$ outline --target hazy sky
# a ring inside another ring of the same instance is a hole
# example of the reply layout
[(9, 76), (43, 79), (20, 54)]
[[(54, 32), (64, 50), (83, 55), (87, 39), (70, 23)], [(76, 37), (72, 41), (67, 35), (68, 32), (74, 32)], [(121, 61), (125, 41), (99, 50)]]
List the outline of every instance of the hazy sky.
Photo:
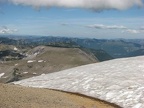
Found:
[(79, 37), (102, 38), (144, 38), (144, 0), (0, 0), (0, 34), (6, 34), (27, 35), (54, 36)]

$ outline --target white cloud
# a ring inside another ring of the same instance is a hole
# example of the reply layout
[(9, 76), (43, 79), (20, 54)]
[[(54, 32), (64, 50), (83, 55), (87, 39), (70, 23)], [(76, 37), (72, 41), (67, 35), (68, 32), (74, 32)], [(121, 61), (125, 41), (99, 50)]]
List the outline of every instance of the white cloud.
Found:
[(134, 34), (144, 33), (144, 26), (142, 26), (138, 29), (128, 29), (125, 31), (122, 32), (126, 32)]
[(19, 31), (16, 29), (10, 29), (5, 26), (1, 27), (0, 28), (0, 34), (14, 34), (12, 33)]
[(106, 26), (108, 25), (99, 24), (96, 24), (92, 25), (88, 25), (87, 27), (91, 28), (102, 29), (127, 29), (127, 27), (123, 26), (119, 25), (121, 26), (116, 25)]
[(139, 28), (141, 29), (131, 29), (121, 25), (117, 26), (119, 25), (110, 25), (96, 24), (92, 24), (94, 25), (90, 25), (86, 26), (86, 27), (98, 29), (118, 29), (123, 30), (122, 33), (128, 32), (127, 33), (135, 34), (144, 33), (144, 27), (143, 26)]
[(142, 0), (8, 0), (8, 1), (13, 3), (17, 5), (19, 4), (23, 5), (27, 5), (35, 7), (44, 7), (42, 6), (49, 7), (58, 7), (75, 8), (81, 8), (92, 9), (97, 11), (113, 9), (120, 10), (124, 10), (134, 6), (142, 7), (144, 4)]
[(129, 32), (127, 33), (137, 34), (141, 32), (139, 30), (129, 29), (125, 31)]
[(122, 32), (126, 32), (134, 34), (144, 33), (144, 30), (140, 29), (128, 29), (125, 31)]

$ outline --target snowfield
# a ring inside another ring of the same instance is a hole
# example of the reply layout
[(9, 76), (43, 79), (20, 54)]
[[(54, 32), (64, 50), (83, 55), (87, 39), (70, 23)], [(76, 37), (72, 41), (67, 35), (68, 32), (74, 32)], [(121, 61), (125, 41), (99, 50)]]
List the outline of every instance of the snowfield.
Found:
[(14, 84), (18, 84), (24, 86), (30, 87), (47, 88), (54, 89), (71, 92), (78, 93), (97, 98), (113, 103), (125, 108), (144, 108), (144, 56), (140, 56), (140, 57), (117, 59), (109, 61), (98, 63), (83, 66), (70, 69), (54, 73), (39, 76), (31, 78), (16, 82), (14, 82)]

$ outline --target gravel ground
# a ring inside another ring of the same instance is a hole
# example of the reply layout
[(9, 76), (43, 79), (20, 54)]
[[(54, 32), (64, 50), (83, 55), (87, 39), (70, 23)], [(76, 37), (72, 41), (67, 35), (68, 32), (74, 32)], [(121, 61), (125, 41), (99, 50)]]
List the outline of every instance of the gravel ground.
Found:
[(57, 91), (45, 89), (41, 89), (25, 87), (18, 86), (14, 85), (4, 84), (0, 84), (0, 108), (117, 108), (117, 107), (111, 104), (108, 104), (104, 102), (86, 97), (73, 94)]

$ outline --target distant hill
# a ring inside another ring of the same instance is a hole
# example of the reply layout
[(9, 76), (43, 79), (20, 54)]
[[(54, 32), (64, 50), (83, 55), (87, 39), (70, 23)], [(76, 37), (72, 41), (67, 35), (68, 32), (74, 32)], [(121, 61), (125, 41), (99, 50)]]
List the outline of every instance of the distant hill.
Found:
[(99, 50), (99, 49), (102, 50), (106, 51), (108, 54), (114, 58), (118, 58), (127, 57), (128, 55), (128, 53), (138, 50), (142, 48), (142, 45), (130, 42), (126, 42), (122, 40), (106, 40), (90, 39), (76, 39), (73, 41), (79, 44), (79, 45), (84, 47), (87, 48)]
[(5, 73), (5, 74), (0, 80), (2, 82), (10, 82), (27, 78), (38, 75), (55, 72), (66, 69), (74, 67), (88, 64), (93, 63), (99, 62), (95, 57), (89, 54), (78, 48), (66, 48), (56, 47), (42, 46), (38, 46), (26, 52), (25, 54), (27, 57), (21, 60), (10, 61), (8, 62), (0, 63), (0, 67), (3, 67), (0, 69), (0, 73), (6, 72)]
[(144, 49), (140, 49), (129, 53), (128, 57), (129, 56), (132, 56), (130, 57), (137, 56), (144, 55)]
[[(42, 41), (44, 41), (45, 44), (46, 41), (47, 40), (50, 40), (47, 42), (54, 43), (54, 39), (56, 43), (59, 42), (63, 43), (64, 41), (65, 43), (69, 42), (77, 44), (77, 47), (79, 47), (79, 46), (84, 48), (91, 49), (99, 51), (102, 50), (107, 53), (113, 58), (117, 58), (128, 57), (131, 52), (139, 50), (144, 48), (144, 47), (140, 42), (139, 44), (135, 42), (125, 40), (117, 39), (113, 40), (103, 39), (89, 39), (85, 38), (87, 39), (71, 38), (64, 38), (56, 37), (58, 38), (54, 37), (45, 37), (45, 39), (47, 39)], [(42, 40), (42, 37), (41, 38), (40, 40)], [(49, 41), (52, 40), (52, 42)]]
[(47, 44), (46, 46), (56, 47), (67, 48), (80, 48), (82, 46), (80, 46), (76, 43), (71, 41), (67, 41), (65, 42), (52, 42)]
[(103, 50), (99, 49), (101, 50), (97, 50), (85, 48), (81, 48), (82, 50), (90, 54), (93, 54), (100, 62), (103, 61), (110, 60), (115, 59), (108, 54), (108, 53)]
[(5, 37), (0, 37), (0, 44), (4, 44), (13, 45), (17, 43), (17, 41), (16, 40)]
[(90, 55), (96, 58), (97, 60), (101, 62), (102, 61), (104, 61), (113, 59), (115, 59), (108, 54), (108, 53), (103, 50), (100, 49), (98, 50), (87, 48), (83, 48), (85, 47), (80, 46), (76, 43), (71, 41), (66, 41), (68, 42), (56, 42), (50, 43), (46, 46), (58, 47), (67, 48), (79, 48)]
[(130, 42), (142, 45), (143, 47), (144, 43), (144, 39), (123, 39), (124, 41), (129, 42)]

